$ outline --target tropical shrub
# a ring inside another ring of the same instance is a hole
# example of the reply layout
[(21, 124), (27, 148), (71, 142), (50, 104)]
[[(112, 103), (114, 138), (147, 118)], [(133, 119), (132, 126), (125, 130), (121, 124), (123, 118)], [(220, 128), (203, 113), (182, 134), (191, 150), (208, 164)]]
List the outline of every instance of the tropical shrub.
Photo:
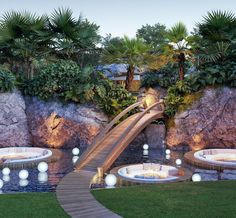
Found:
[(168, 89), (168, 93), (165, 99), (165, 114), (168, 116), (173, 116), (178, 110), (179, 106), (183, 104), (184, 102), (184, 96), (191, 93), (192, 91), (190, 84), (187, 80), (182, 80), (184, 81), (179, 81)]
[(107, 114), (111, 116), (114, 116), (122, 111), (130, 105), (134, 103), (135, 103), (136, 99), (132, 94), (127, 91), (123, 86), (110, 83), (110, 85), (108, 89), (106, 90), (107, 92), (106, 96), (103, 97), (98, 99), (98, 103), (101, 109)]
[(207, 86), (224, 85), (234, 87), (236, 87), (236, 62), (232, 61), (228, 61), (221, 64), (222, 63), (214, 64), (206, 64), (201, 67), (199, 71), (199, 72), (193, 74), (189, 79), (189, 81), (191, 84), (192, 89), (196, 91)]
[(0, 69), (0, 92), (8, 92), (13, 90), (15, 86), (16, 80), (15, 76), (10, 72)]
[(177, 74), (177, 67), (176, 69), (175, 65), (166, 65), (165, 67), (157, 71), (145, 73), (142, 79), (141, 84), (142, 87), (150, 87), (159, 86), (165, 88), (167, 88), (175, 83), (177, 80), (178, 75)]
[(59, 60), (58, 62), (49, 64), (41, 67), (38, 73), (35, 78), (26, 82), (24, 89), (25, 93), (29, 95), (38, 96), (43, 99), (48, 99), (54, 97), (54, 96), (59, 97), (66, 101), (71, 101), (83, 103), (84, 102), (92, 101), (96, 95), (102, 97), (106, 94), (106, 90), (104, 85), (105, 81), (101, 77), (103, 76), (98, 73), (94, 73), (92, 67), (86, 67), (82, 69), (74, 62), (72, 61)]
[(99, 105), (104, 112), (111, 116), (115, 115), (127, 107), (131, 104), (135, 102), (135, 98), (122, 86), (114, 84), (109, 80), (100, 72), (96, 72), (90, 67), (86, 67), (82, 69), (74, 62), (72, 61), (59, 60), (58, 62), (49, 64), (41, 67), (38, 73), (34, 78), (23, 83), (23, 87), (24, 93), (30, 95), (39, 97), (43, 99), (48, 99), (53, 97), (57, 97), (64, 101), (71, 101), (79, 103), (95, 102)]

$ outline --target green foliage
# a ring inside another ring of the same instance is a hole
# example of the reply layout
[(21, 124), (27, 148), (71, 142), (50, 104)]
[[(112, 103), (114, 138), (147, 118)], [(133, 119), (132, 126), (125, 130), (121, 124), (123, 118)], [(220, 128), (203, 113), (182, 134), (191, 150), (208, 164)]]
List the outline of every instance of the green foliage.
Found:
[(188, 33), (186, 25), (181, 22), (178, 22), (167, 31), (167, 37), (171, 42), (175, 42), (176, 43), (184, 39), (188, 36)]
[(137, 30), (136, 37), (144, 39), (144, 41), (148, 44), (152, 45), (154, 51), (159, 51), (163, 45), (166, 41), (166, 35), (167, 33), (166, 26), (159, 23), (152, 25), (147, 24), (142, 26), (141, 28)]
[(167, 97), (165, 99), (165, 112), (168, 116), (172, 116), (177, 112), (180, 105), (183, 104), (184, 100), (184, 96), (191, 93), (192, 90), (190, 85), (188, 81), (184, 80), (183, 81), (179, 81), (174, 85), (169, 88), (168, 91)]
[(119, 85), (115, 85), (105, 77), (102, 73), (98, 72), (94, 72), (91, 67), (87, 67), (82, 69), (74, 62), (70, 61), (60, 60), (58, 62), (46, 65), (40, 68), (39, 72), (35, 78), (24, 83), (23, 87), (25, 94), (39, 97), (43, 99), (48, 99), (54, 97), (58, 97), (65, 101), (71, 101), (80, 103), (93, 102), (98, 103), (102, 110), (109, 115), (113, 116), (120, 112), (131, 104), (135, 103), (135, 98), (127, 91), (123, 87)]
[(48, 99), (54, 96), (60, 97), (66, 101), (71, 101), (83, 103), (84, 102), (92, 101), (95, 96), (103, 97), (105, 94), (104, 82), (101, 77), (101, 74), (95, 75), (92, 68), (88, 67), (81, 69), (75, 62), (69, 61), (60, 60), (58, 62), (46, 65), (41, 67), (36, 77), (25, 84), (25, 92), (26, 94), (38, 96), (43, 99)]
[(111, 116), (114, 116), (119, 113), (132, 104), (135, 103), (136, 99), (136, 98), (132, 96), (132, 94), (127, 91), (123, 86), (117, 85), (110, 83), (110, 85), (108, 89), (107, 90), (107, 94), (103, 98), (99, 98), (98, 101), (100, 108), (102, 108), (105, 113)]
[(236, 18), (233, 12), (227, 11), (216, 10), (214, 11), (208, 12), (206, 16), (203, 17), (203, 21), (200, 23), (198, 23), (199, 34), (206, 40), (210, 42), (215, 43), (221, 41), (226, 41), (226, 42), (230, 40), (232, 31), (236, 31), (234, 29), (236, 25), (235, 20), (236, 22)]
[(16, 82), (16, 79), (14, 75), (10, 72), (0, 69), (0, 92), (8, 92), (13, 90), (15, 86)]
[(167, 88), (172, 85), (177, 81), (177, 68), (174, 66), (176, 65), (166, 65), (165, 67), (160, 69), (160, 70), (152, 72), (149, 72), (145, 73), (142, 79), (141, 84), (142, 87), (152, 87), (159, 86), (165, 88)]
[(202, 66), (198, 72), (192, 75), (189, 79), (191, 86), (193, 90), (199, 90), (200, 88), (204, 88), (205, 86), (228, 85), (226, 86), (236, 87), (236, 62), (230, 61), (226, 61), (228, 62), (224, 62), (224, 64), (206, 64)]

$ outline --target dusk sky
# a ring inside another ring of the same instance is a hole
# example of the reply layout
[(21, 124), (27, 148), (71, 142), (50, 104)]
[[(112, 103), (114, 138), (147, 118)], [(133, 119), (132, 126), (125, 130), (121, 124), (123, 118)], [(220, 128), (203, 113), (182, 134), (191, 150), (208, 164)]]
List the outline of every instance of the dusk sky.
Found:
[(94, 22), (100, 26), (100, 32), (103, 36), (107, 33), (110, 33), (114, 36), (122, 36), (125, 34), (131, 37), (135, 36), (136, 30), (145, 24), (154, 24), (158, 22), (169, 27), (179, 21), (185, 22), (190, 32), (197, 21), (200, 21), (207, 11), (216, 9), (229, 10), (236, 13), (236, 0), (179, 0), (101, 0), (7, 0), (0, 0), (0, 15), (9, 10), (26, 10), (40, 14), (52, 12), (54, 8), (63, 7), (68, 7), (72, 9), (75, 17), (78, 17), (80, 13), (85, 17)]

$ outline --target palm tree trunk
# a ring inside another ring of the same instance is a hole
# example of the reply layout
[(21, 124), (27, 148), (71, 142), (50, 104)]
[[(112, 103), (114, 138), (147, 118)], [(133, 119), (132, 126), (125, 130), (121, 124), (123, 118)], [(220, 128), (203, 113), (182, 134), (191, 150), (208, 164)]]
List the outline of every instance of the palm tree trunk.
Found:
[(179, 70), (179, 77), (181, 81), (184, 80), (185, 70), (184, 63), (185, 65), (185, 54), (184, 53), (180, 53), (178, 56)]
[(134, 66), (130, 65), (129, 65), (126, 78), (125, 87), (129, 92), (131, 89), (132, 82), (134, 78), (134, 68), (135, 70)]

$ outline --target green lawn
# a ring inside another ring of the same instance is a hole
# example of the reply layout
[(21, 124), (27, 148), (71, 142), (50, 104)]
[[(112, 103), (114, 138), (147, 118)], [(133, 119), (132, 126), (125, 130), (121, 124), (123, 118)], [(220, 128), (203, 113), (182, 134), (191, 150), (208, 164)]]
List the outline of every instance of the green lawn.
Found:
[(236, 217), (236, 181), (220, 181), (218, 182), (208, 182), (192, 183), (188, 182), (184, 183), (174, 183), (151, 185), (134, 186), (125, 188), (115, 189), (95, 190), (92, 192), (96, 199), (108, 208), (126, 218), (145, 218), (149, 217), (162, 218), (166, 217), (171, 218), (232, 218)]
[(1, 194), (0, 197), (0, 217), (5, 218), (52, 218), (66, 218), (68, 217), (64, 211), (59, 205), (57, 201), (55, 193), (21, 193), (17, 194)]

